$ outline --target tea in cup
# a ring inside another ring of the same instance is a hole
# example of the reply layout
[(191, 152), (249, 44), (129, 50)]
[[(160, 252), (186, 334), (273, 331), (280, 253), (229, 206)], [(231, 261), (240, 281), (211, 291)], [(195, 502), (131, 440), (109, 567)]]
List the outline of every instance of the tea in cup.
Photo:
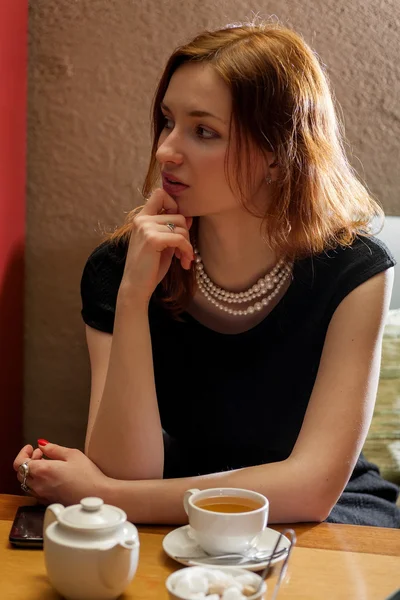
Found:
[(255, 545), (257, 538), (265, 529), (268, 521), (269, 503), (268, 499), (260, 493), (238, 488), (212, 488), (204, 490), (192, 489), (184, 493), (184, 506), (194, 536), (197, 542), (208, 554), (215, 555), (227, 553), (241, 553)]

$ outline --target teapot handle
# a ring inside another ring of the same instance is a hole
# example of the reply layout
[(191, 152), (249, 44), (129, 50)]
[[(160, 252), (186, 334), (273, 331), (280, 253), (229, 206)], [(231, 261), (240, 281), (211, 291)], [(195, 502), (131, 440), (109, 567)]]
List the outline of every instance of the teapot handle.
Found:
[(46, 531), (48, 526), (55, 521), (57, 521), (60, 515), (64, 509), (65, 507), (60, 504), (56, 503), (48, 506), (45, 512), (43, 530)]

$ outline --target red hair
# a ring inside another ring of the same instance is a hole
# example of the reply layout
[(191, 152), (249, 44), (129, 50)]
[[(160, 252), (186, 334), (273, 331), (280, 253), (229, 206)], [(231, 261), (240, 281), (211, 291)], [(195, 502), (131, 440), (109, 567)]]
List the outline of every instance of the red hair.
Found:
[[(273, 152), (279, 168), (278, 180), (270, 186), (272, 196), (263, 216), (263, 236), (268, 246), (281, 256), (294, 260), (341, 245), (350, 245), (357, 234), (367, 235), (372, 217), (383, 216), (383, 211), (358, 178), (348, 161), (344, 147), (344, 129), (337, 116), (328, 78), (318, 57), (297, 33), (277, 23), (253, 23), (227, 27), (216, 31), (201, 33), (190, 42), (177, 48), (168, 61), (155, 94), (152, 112), (153, 142), (149, 167), (141, 193), (147, 198), (158, 184), (159, 170), (155, 155), (159, 138), (164, 126), (164, 119), (160, 106), (173, 74), (183, 63), (209, 63), (231, 90), (232, 98), (231, 130), (235, 129), (235, 146), (228, 149), (226, 160), (228, 165), (229, 153), (233, 151), (236, 165), (234, 182), (227, 171), (228, 181), (238, 188), (244, 207), (251, 212), (246, 196), (251, 170), (250, 144), (262, 153)], [(174, 256), (170, 269), (154, 294), (175, 317), (184, 311), (196, 288), (194, 268), (186, 272)], [(124, 225), (109, 236), (109, 240), (128, 242), (132, 220), (142, 207), (138, 207), (129, 214)], [(198, 218), (195, 218), (190, 233), (192, 241), (196, 235)]]

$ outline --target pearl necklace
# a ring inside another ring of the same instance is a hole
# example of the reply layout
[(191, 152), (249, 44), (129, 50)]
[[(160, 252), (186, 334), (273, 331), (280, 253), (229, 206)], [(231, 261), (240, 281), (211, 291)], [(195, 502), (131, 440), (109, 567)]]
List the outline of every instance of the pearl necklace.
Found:
[[(205, 271), (198, 248), (194, 244), (196, 279), (199, 289), (208, 300), (219, 309), (235, 316), (240, 316), (253, 314), (269, 304), (278, 293), (292, 273), (292, 263), (287, 263), (281, 258), (272, 270), (246, 291), (237, 293), (227, 291), (213, 283)], [(262, 296), (266, 296), (259, 301), (243, 310), (236, 310), (220, 302), (221, 300), (227, 304), (248, 302)]]

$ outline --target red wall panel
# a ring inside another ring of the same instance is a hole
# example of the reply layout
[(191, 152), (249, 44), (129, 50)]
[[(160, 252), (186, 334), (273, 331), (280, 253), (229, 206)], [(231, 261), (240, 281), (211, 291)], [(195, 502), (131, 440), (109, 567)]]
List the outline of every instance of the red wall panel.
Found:
[(12, 467), (12, 461), (22, 444), (23, 361), (23, 326), (24, 266), (26, 155), (27, 42), (28, 10), (27, 0), (0, 0), (0, 492), (14, 492), (19, 490)]

